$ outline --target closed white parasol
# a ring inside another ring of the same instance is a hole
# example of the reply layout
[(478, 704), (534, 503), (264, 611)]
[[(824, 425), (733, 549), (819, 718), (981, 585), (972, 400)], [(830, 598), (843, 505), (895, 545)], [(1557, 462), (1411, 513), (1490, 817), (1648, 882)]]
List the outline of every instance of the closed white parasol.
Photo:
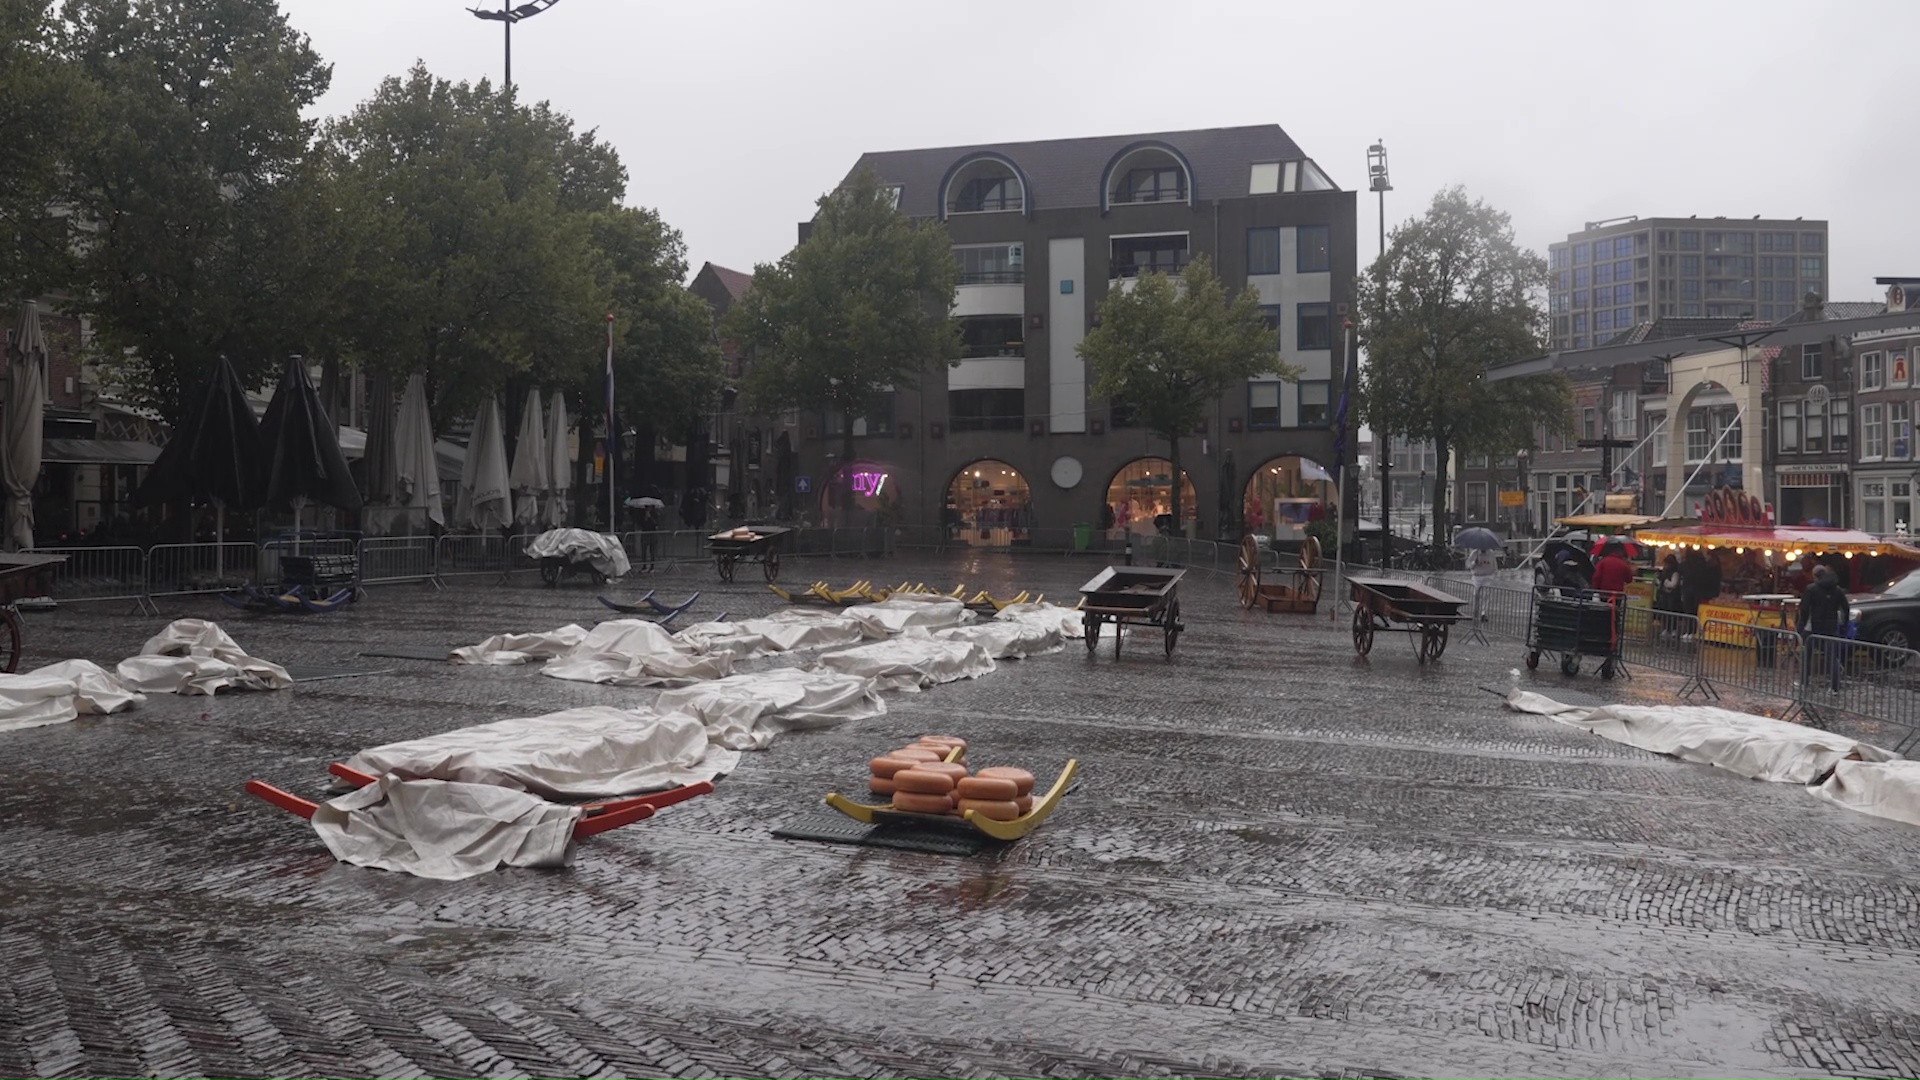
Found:
[(550, 459), (546, 444), (546, 431), (540, 394), (537, 388), (529, 388), (519, 427), (509, 477), (513, 503), (514, 523), (537, 526), (541, 519), (541, 502), (550, 489)]
[(32, 548), (34, 518), (31, 492), (40, 472), (42, 457), (43, 413), (47, 398), (47, 350), (36, 306), (30, 301), (23, 305), (19, 329), (7, 351), (7, 389), (4, 413), (4, 480), (7, 498), (5, 546), (9, 550)]
[(446, 522), (435, 454), (435, 445), (423, 374), (409, 377), (399, 410), (394, 419), (394, 498), (397, 505), (404, 508), (409, 530), (427, 531), (427, 521), (444, 526)]
[(483, 532), (504, 528), (512, 518), (509, 472), (504, 443), (503, 423), (498, 399), (490, 396), (479, 408), (467, 449), (455, 514), (454, 527), (471, 525)]
[(565, 526), (568, 513), (572, 479), (572, 462), (568, 444), (569, 421), (563, 391), (555, 390), (552, 394), (550, 407), (547, 416), (547, 447), (549, 455), (549, 475), (550, 485), (546, 508), (546, 523), (551, 527), (557, 528)]

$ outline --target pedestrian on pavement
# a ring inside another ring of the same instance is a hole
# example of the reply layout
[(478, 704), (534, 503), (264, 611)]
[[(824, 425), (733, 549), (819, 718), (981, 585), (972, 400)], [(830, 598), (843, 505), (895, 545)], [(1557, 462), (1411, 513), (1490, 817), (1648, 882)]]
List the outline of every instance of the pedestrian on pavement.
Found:
[(1837, 693), (1840, 687), (1840, 675), (1845, 644), (1842, 635), (1849, 608), (1849, 600), (1833, 569), (1825, 565), (1817, 565), (1814, 572), (1814, 583), (1801, 598), (1797, 616), (1797, 629), (1803, 640), (1803, 684), (1810, 679), (1813, 653), (1811, 637), (1819, 639), (1818, 653), (1824, 656), (1830, 675), (1830, 691)]
[(1655, 608), (1660, 614), (1657, 636), (1680, 636), (1681, 620), (1675, 617), (1684, 611), (1682, 594), (1683, 582), (1680, 560), (1670, 552), (1663, 561), (1657, 575), (1656, 582)]
[(1474, 618), (1481, 622), (1488, 621), (1489, 616), (1486, 610), (1487, 590), (1492, 583), (1498, 568), (1498, 558), (1492, 550), (1476, 549), (1468, 553), (1467, 566), (1472, 576)]
[(1622, 594), (1634, 576), (1634, 568), (1626, 556), (1623, 544), (1616, 538), (1607, 540), (1602, 550), (1602, 556), (1595, 568), (1592, 578), (1592, 588), (1596, 591), (1609, 594)]

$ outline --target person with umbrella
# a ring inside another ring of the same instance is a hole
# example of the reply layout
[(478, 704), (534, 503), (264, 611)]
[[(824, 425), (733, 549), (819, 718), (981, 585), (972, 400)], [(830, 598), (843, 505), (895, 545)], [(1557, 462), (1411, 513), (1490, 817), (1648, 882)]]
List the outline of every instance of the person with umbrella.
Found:
[(1498, 559), (1495, 552), (1504, 546), (1497, 534), (1483, 527), (1471, 527), (1459, 531), (1454, 540), (1454, 547), (1468, 551), (1467, 568), (1472, 575), (1473, 591), (1473, 609), (1475, 621), (1483, 622), (1489, 620), (1485, 608), (1486, 590), (1492, 583), (1498, 568)]
[(1605, 541), (1600, 559), (1594, 570), (1591, 580), (1592, 588), (1596, 591), (1609, 594), (1623, 594), (1634, 577), (1634, 569), (1626, 554), (1625, 544), (1615, 536)]

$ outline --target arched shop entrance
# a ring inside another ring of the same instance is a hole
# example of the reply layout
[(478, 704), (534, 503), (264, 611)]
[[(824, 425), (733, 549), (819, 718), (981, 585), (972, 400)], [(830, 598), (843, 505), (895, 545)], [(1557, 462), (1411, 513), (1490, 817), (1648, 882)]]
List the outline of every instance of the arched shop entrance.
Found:
[[(821, 523), (826, 526), (864, 526), (897, 522), (902, 501), (898, 479), (887, 465), (871, 461), (857, 460), (841, 466), (832, 472), (824, 489), (820, 493)], [(843, 478), (849, 476), (851, 481), (851, 513), (844, 519), (835, 511), (843, 494)]]
[(1032, 522), (1031, 492), (1027, 481), (1017, 469), (1001, 461), (988, 459), (974, 462), (962, 468), (949, 485), (944, 516), (948, 537), (972, 546), (1004, 547), (1030, 542)]
[(1310, 458), (1290, 455), (1272, 459), (1258, 467), (1249, 477), (1244, 491), (1242, 512), (1249, 531), (1267, 535), (1278, 541), (1301, 541), (1306, 537), (1305, 525), (1329, 514), (1336, 498), (1329, 471)]
[[(1103, 525), (1114, 539), (1128, 531), (1143, 535), (1156, 534), (1156, 517), (1171, 513), (1172, 491), (1172, 463), (1166, 458), (1149, 457), (1134, 460), (1117, 471), (1108, 487)], [(1180, 478), (1182, 517), (1189, 524), (1197, 520), (1197, 498), (1189, 475), (1183, 469)]]

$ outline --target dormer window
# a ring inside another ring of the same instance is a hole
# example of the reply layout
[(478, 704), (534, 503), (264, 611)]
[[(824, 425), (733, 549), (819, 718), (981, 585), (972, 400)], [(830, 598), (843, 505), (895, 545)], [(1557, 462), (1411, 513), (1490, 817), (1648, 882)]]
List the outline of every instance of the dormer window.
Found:
[(1114, 201), (1135, 203), (1173, 201), (1185, 201), (1187, 196), (1184, 172), (1177, 166), (1130, 169), (1115, 192)]
[(945, 207), (947, 214), (976, 213), (1019, 212), (1025, 209), (1026, 193), (1021, 179), (1005, 161), (993, 158), (983, 158), (967, 163), (952, 176), (947, 186)]

